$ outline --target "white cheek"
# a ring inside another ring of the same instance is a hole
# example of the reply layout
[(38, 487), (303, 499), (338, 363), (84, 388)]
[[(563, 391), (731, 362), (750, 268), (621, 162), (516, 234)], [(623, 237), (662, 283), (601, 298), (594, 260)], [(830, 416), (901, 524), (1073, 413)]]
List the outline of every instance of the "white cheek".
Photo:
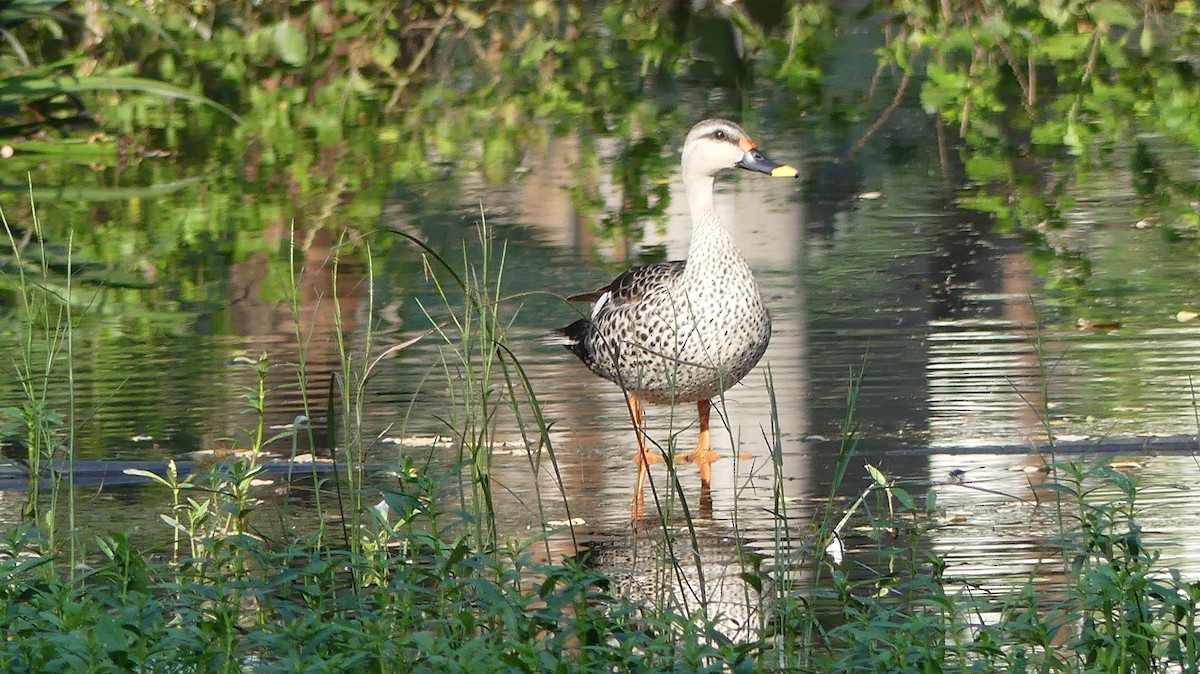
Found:
[(600, 312), (611, 300), (611, 291), (605, 291), (595, 303), (592, 309), (591, 316), (591, 320), (595, 320)]

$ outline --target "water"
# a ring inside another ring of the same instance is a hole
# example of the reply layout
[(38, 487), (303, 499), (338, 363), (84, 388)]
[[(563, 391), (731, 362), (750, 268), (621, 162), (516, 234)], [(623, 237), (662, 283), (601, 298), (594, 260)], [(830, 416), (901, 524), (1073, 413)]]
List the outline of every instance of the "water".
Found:
[[(1064, 455), (1108, 453), (1136, 460), (1145, 487), (1142, 525), (1166, 563), (1200, 574), (1200, 552), (1194, 546), (1197, 412), (1193, 381), (1200, 373), (1200, 323), (1179, 312), (1200, 309), (1200, 274), (1193, 249), (1141, 220), (1143, 204), (1128, 186), (1129, 144), (1106, 150), (1113, 170), (1067, 181), (1066, 228), (1046, 233), (1050, 248), (1075, 253), (1091, 267), (1081, 271), (1068, 255), (1049, 258), (1021, 236), (997, 231), (990, 216), (966, 206), (981, 187), (962, 180), (915, 97), (907, 97), (878, 133), (848, 156), (874, 118), (865, 114), (849, 131), (794, 112), (785, 91), (764, 85), (746, 109), (759, 143), (772, 157), (804, 167), (801, 182), (731, 174), (718, 181), (718, 208), (754, 269), (773, 317), (775, 333), (763, 363), (721, 403), (714, 446), (728, 458), (714, 465), (712, 504), (701, 505), (695, 472), (681, 467), (682, 488), (717, 568), (732, 569), (730, 542), (769, 556), (778, 553), (775, 485), (781, 485), (793, 531), (802, 532), (826, 500), (852, 379), (861, 371), (861, 392), (853, 413), (860, 450), (841, 492), (852, 497), (870, 484), (862, 463), (877, 465), (919, 493), (932, 486), (946, 514), (928, 544), (948, 559), (951, 578), (998, 583), (1043, 575), (1056, 523), (1037, 502), (1037, 471), (1052, 437)], [(267, 424), (281, 430), (302, 414), (321, 421), (332, 374), (338, 370), (335, 295), (351, 351), (421, 339), (378, 363), (364, 394), (364, 429), (381, 464), (412, 456), (432, 470), (447, 470), (457, 459), (443, 441), (462, 421), (441, 366), (450, 350), (428, 331), (427, 309), (439, 322), (448, 316), (414, 248), (393, 237), (377, 239), (372, 270), (352, 255), (335, 280), (328, 261), (338, 242), (332, 230), (301, 222), (295, 238), (309, 241), (295, 315), (286, 298), (288, 211), (282, 195), (257, 194), (256, 208), (205, 211), (186, 190), (153, 199), (164, 218), (227, 217), (268, 222), (258, 246), (229, 254), (226, 240), (198, 238), (180, 255), (177, 278), (163, 278), (150, 289), (98, 290), (91, 317), (78, 324), (73, 357), (81, 459), (165, 461), (196, 450), (244, 445), (253, 420), (241, 395), (256, 381), (244, 358), (269, 357)], [(435, 179), (400, 183), (386, 193), (378, 224), (416, 234), (455, 264), (463, 254), (478, 265), (481, 213), (493, 246), (503, 246), (506, 335), (550, 422), (557, 467), (534, 475), (516, 419), (498, 417), (493, 473), (504, 536), (526, 541), (545, 525), (575, 520), (579, 539), (628, 558), (634, 441), (620, 390), (593, 376), (565, 350), (539, 345), (538, 336), (577, 317), (561, 296), (599, 286), (636, 260), (683, 257), (691, 230), (675, 169), (679, 142), (689, 123), (710, 115), (738, 116), (740, 104), (698, 82), (679, 82), (686, 109), (671, 109), (677, 125), (652, 157), (667, 169), (633, 182), (664, 215), (638, 219), (621, 184), (630, 138), (565, 131), (529, 151), (519, 172), (497, 185), (464, 165), (444, 167)], [(88, 484), (83, 526), (167, 533), (155, 514), (164, 496), (148, 488)], [(650, 408), (650, 435), (685, 452), (695, 440), (694, 408)], [(841, 49), (857, 51), (829, 79), (831, 89), (847, 97), (864, 92), (862, 37), (855, 35)], [(628, 238), (600, 236), (597, 223), (631, 215), (644, 231)], [(1195, 175), (1200, 166), (1187, 152), (1164, 152), (1172, 172)], [(16, 522), (21, 494), (1, 492), (0, 521)], [(577, 541), (562, 535), (551, 540), (553, 557), (578, 555)], [(776, 476), (770, 458), (776, 418), (783, 474)], [(304, 343), (307, 391), (297, 384), (299, 344)], [(66, 406), (66, 382), (56, 378), (50, 402)], [(666, 499), (667, 475), (660, 463), (653, 487)], [(15, 380), (0, 385), (4, 399), (21, 399)], [(16, 336), (5, 343), (6, 361), (21, 349)], [(589, 147), (597, 151), (595, 172), (586, 171)], [(592, 190), (593, 202), (581, 207), (579, 189)]]

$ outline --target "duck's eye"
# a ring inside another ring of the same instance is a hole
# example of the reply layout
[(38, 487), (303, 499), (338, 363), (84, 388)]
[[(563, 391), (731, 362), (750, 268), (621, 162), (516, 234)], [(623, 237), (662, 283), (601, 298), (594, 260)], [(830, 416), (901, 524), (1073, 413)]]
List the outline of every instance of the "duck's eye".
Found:
[(721, 141), (727, 140), (727, 133), (723, 130), (719, 129), (714, 131), (712, 135), (714, 139)]

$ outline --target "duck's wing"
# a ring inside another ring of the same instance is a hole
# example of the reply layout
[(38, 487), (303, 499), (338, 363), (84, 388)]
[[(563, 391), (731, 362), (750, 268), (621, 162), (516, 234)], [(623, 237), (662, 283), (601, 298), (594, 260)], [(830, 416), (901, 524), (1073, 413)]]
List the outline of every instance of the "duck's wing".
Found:
[(572, 301), (586, 301), (594, 303), (591, 314), (593, 318), (602, 310), (613, 309), (640, 301), (644, 298), (671, 287), (684, 272), (686, 261), (667, 261), (635, 267), (619, 275), (608, 285), (594, 291), (573, 295), (567, 298)]
[(544, 343), (563, 346), (570, 350), (590, 368), (595, 369), (594, 355), (591, 350), (590, 342), (595, 333), (595, 327), (593, 323), (600, 314), (630, 306), (648, 297), (661, 292), (668, 292), (683, 273), (686, 261), (672, 261), (639, 266), (622, 273), (606, 286), (594, 291), (572, 295), (568, 300), (594, 302), (589, 318), (581, 318), (568, 326), (555, 330), (542, 340)]

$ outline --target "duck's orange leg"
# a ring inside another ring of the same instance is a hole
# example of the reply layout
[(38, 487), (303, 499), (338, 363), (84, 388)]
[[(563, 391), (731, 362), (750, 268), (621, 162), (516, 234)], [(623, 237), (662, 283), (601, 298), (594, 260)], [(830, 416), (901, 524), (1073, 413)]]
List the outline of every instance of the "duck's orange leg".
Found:
[(648, 451), (646, 437), (644, 429), (644, 406), (634, 393), (626, 392), (626, 399), (627, 405), (635, 431), (637, 444), (637, 452), (633, 459), (638, 467), (638, 472), (633, 503), (636, 511), (644, 504), (644, 488), (647, 478), (650, 464), (658, 460), (658, 456), (653, 455)]
[(699, 417), (700, 431), (697, 446), (691, 453), (681, 458), (684, 462), (696, 464), (699, 470), (701, 481), (702, 491), (706, 491), (710, 488), (711, 478), (711, 464), (722, 457), (712, 450), (709, 423), (711, 404), (710, 400), (702, 400), (697, 403)]

